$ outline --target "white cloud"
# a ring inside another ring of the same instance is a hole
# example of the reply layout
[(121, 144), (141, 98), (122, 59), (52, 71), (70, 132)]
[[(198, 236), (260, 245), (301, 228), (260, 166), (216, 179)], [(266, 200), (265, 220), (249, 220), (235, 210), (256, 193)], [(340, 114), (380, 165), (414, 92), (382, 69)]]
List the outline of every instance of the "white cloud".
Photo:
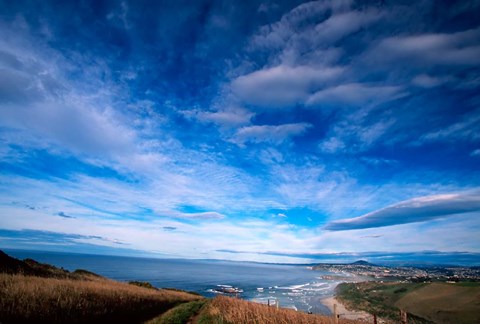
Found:
[(437, 87), (446, 83), (452, 80), (452, 78), (448, 77), (436, 77), (425, 74), (422, 74), (415, 76), (413, 80), (412, 79), (412, 84), (424, 88), (432, 88)]
[(469, 140), (473, 141), (480, 138), (480, 108), (467, 114), (459, 121), (441, 129), (437, 131), (430, 132), (424, 135), (420, 138), (419, 142), (432, 141), (449, 141), (461, 139), (462, 140)]
[(135, 139), (135, 132), (119, 122), (115, 118), (116, 113), (107, 107), (101, 112), (85, 103), (79, 102), (79, 98), (69, 96), (68, 101), (47, 101), (40, 103), (30, 103), (26, 105), (16, 106), (5, 105), (0, 114), (3, 126), (24, 129), (63, 147), (67, 148), (80, 155), (84, 154), (96, 156), (101, 154), (118, 155), (123, 156), (130, 152), (134, 149)]
[(196, 113), (196, 117), (201, 121), (206, 122), (210, 122), (214, 123), (223, 127), (235, 127), (247, 124), (249, 124), (251, 119), (255, 114), (245, 109), (237, 108), (231, 108), (212, 112), (201, 111)]
[(220, 213), (211, 211), (209, 212), (201, 212), (189, 213), (172, 211), (160, 212), (162, 211), (158, 212), (161, 216), (166, 216), (174, 218), (185, 219), (211, 220), (218, 219), (222, 219), (226, 216)]
[(328, 230), (339, 231), (357, 229), (372, 228), (427, 221), (447, 217), (451, 217), (455, 215), (460, 214), (480, 211), (480, 190), (462, 193), (445, 194), (421, 197), (416, 198), (398, 203), (355, 218), (345, 219), (334, 221), (327, 224), (324, 228)]
[(352, 1), (314, 1), (300, 5), (284, 15), (278, 22), (261, 27), (249, 42), (248, 49), (253, 52), (258, 51), (262, 53), (270, 52), (269, 64), (285, 64), (293, 66), (304, 65), (315, 67), (327, 66), (338, 60), (342, 53), (342, 48), (331, 46), (337, 42), (380, 19), (384, 14), (379, 10), (352, 10)]
[(480, 37), (480, 29), (478, 28), (449, 34), (445, 33), (431, 34), (426, 34), (411, 36), (396, 36), (385, 39), (372, 52), (376, 54), (379, 58), (390, 60), (396, 60), (400, 59), (407, 60), (411, 63), (420, 63), (426, 65), (446, 65), (475, 66), (480, 64), (480, 47), (477, 42)]
[(368, 120), (368, 113), (365, 117), (366, 113), (362, 112), (358, 114), (351, 114), (343, 120), (334, 125), (331, 130), (328, 137), (319, 143), (319, 149), (325, 153), (336, 153), (343, 152), (354, 153), (364, 151), (368, 149), (383, 138), (390, 128), (396, 121), (392, 119), (388, 120), (380, 120), (376, 122), (372, 122)]
[[(325, 15), (331, 12), (331, 17), (335, 17), (336, 13), (340, 15), (350, 9), (352, 1), (313, 1), (302, 4), (296, 7), (284, 15), (278, 22), (269, 25), (263, 26), (253, 38), (250, 43), (250, 47), (254, 49), (262, 49), (267, 48), (272, 49), (276, 49), (288, 47), (294, 47), (299, 41), (304, 40), (308, 41), (308, 36), (312, 36), (312, 29), (319, 23), (326, 19)], [(356, 20), (352, 19), (343, 25), (338, 23), (338, 19), (333, 19), (329, 28), (337, 37), (348, 34), (348, 30), (355, 30), (354, 25), (358, 24)]]
[(370, 86), (358, 83), (352, 83), (348, 84), (344, 84), (321, 90), (310, 96), (307, 102), (308, 106), (315, 106), (325, 104), (333, 104), (337, 103), (341, 104), (352, 105), (376, 104), (397, 99), (405, 95), (402, 91), (402, 87), (396, 86)]
[(368, 25), (378, 20), (382, 17), (382, 12), (375, 10), (369, 10), (367, 11), (352, 11), (335, 14), (323, 22), (315, 26), (312, 32), (311, 36), (316, 45), (323, 46), (327, 46), (336, 41), (343, 38)]
[(271, 68), (267, 68), (239, 77), (233, 81), (231, 86), (234, 94), (246, 103), (263, 107), (278, 108), (283, 108), (303, 103), (311, 92), (318, 88), (327, 81), (337, 78), (343, 70), (337, 67), (314, 68), (307, 66), (302, 66), (292, 67), (281, 65)]
[(239, 129), (231, 140), (238, 145), (243, 145), (248, 142), (257, 143), (266, 142), (275, 144), (279, 144), (292, 137), (304, 134), (312, 125), (307, 123), (292, 123), (294, 124), (270, 125), (256, 125), (243, 127)]
[(245, 103), (262, 107), (277, 108), (283, 108), (305, 103), (313, 93), (327, 87), (342, 76), (345, 68), (332, 65), (341, 57), (341, 50), (330, 47), (333, 43), (376, 21), (382, 17), (382, 13), (378, 10), (350, 11), (351, 1), (316, 1), (303, 4), (295, 8), (285, 15), (276, 23), (262, 27), (252, 38), (249, 45), (249, 50), (262, 52), (267, 48), (271, 52), (269, 62), (261, 69), (236, 78), (231, 85), (231, 89), (236, 96)]
[[(2, 105), (0, 112), (0, 125), (27, 134), (38, 141), (44, 147), (51, 144), (79, 156), (95, 158), (101, 155), (118, 162), (133, 155), (136, 159), (141, 152), (137, 149), (138, 139), (136, 130), (131, 127), (132, 122), (129, 117), (112, 106), (117, 88), (106, 81), (102, 83), (96, 75), (104, 73), (101, 61), (98, 65), (86, 66), (82, 71), (87, 82), (80, 78), (74, 81), (68, 79), (65, 75), (74, 70), (72, 62), (57, 51), (39, 45), (24, 35), (14, 37), (5, 30), (5, 39), (1, 43), (3, 50), (0, 56), (0, 65), (5, 73), (0, 73), (0, 90)], [(76, 57), (76, 69), (81, 69), (83, 57)]]
[(319, 146), (322, 151), (328, 153), (335, 153), (339, 151), (341, 151), (345, 148), (345, 144), (343, 141), (336, 137), (331, 137), (321, 142)]

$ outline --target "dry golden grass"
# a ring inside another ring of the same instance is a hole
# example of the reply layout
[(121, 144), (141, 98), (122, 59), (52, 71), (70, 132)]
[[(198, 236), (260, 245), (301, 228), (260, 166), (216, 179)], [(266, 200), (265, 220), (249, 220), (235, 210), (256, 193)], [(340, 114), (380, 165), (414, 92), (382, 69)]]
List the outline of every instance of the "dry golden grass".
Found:
[(182, 292), (163, 290), (154, 290), (91, 276), (83, 280), (71, 280), (7, 274), (0, 274), (0, 323), (32, 322), (39, 323), (112, 322), (117, 321), (121, 322), (138, 323), (153, 318), (180, 303), (200, 299), (201, 297)]
[[(276, 323), (313, 324), (332, 324), (334, 318), (330, 317), (303, 313), (287, 309), (278, 309), (264, 305), (233, 298), (218, 296), (213, 299), (204, 309), (199, 319), (199, 323), (259, 323), (272, 324)], [(357, 321), (340, 319), (338, 323), (364, 323)]]

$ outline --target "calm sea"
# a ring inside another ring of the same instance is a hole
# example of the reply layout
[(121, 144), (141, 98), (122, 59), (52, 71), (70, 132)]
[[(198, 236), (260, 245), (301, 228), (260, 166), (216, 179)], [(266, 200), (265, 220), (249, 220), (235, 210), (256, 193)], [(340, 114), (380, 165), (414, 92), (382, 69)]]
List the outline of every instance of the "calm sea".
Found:
[(51, 264), (72, 271), (76, 269), (85, 269), (112, 279), (122, 281), (147, 281), (160, 288), (164, 287), (175, 288), (197, 292), (207, 297), (215, 296), (214, 289), (219, 285), (229, 285), (240, 288), (244, 291), (239, 297), (249, 300), (265, 303), (269, 300), (279, 300), (280, 306), (296, 309), (300, 311), (317, 313), (330, 314), (329, 310), (319, 302), (322, 298), (332, 296), (334, 288), (339, 282), (321, 279), (321, 276), (329, 273), (311, 270), (305, 266), (265, 264), (242, 262), (199, 260), (138, 258), (128, 257), (92, 255), (32, 251), (5, 250), (6, 253), (19, 259), (32, 258), (40, 262)]

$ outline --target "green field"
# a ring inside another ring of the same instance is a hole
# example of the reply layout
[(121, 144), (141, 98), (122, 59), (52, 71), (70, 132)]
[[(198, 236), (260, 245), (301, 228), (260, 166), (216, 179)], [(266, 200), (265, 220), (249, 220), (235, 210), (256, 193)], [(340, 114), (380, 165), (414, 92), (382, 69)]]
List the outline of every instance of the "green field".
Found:
[(432, 283), (415, 290), (398, 300), (394, 305), (400, 308), (407, 310), (412, 313), (437, 323), (480, 323), (480, 285), (477, 283), (469, 286), (460, 284), (438, 283)]
[(480, 283), (395, 283), (363, 282), (361, 283), (348, 283), (340, 284), (337, 289), (337, 297), (351, 308), (363, 310), (381, 317), (395, 321), (399, 321), (399, 310), (401, 309), (409, 313), (410, 322), (419, 323), (480, 323)]

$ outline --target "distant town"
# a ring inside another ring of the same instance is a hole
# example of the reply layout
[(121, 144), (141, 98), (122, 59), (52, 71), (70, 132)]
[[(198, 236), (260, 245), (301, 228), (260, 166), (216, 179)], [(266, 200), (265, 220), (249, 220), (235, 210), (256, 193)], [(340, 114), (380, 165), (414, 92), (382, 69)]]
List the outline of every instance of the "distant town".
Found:
[[(422, 282), (430, 282), (434, 281), (449, 282), (461, 282), (463, 281), (480, 282), (480, 267), (444, 266), (427, 267), (405, 266), (394, 267), (375, 265), (362, 260), (351, 264), (321, 264), (313, 266), (312, 269), (326, 271), (334, 273), (333, 275), (326, 275), (321, 278), (328, 280), (349, 279), (365, 281), (371, 279), (382, 281)], [(356, 278), (347, 277), (346, 274), (353, 274)]]

